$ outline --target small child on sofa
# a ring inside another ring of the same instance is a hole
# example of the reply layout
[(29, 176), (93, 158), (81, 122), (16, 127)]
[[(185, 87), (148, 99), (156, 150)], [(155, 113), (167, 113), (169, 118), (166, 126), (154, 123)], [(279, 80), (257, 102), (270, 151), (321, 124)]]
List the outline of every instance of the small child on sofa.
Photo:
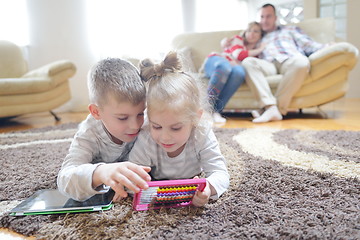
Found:
[[(233, 64), (239, 64), (244, 59), (249, 56), (258, 56), (262, 52), (265, 47), (265, 44), (259, 44), (260, 39), (263, 35), (260, 24), (256, 22), (250, 22), (247, 29), (240, 35), (236, 35), (230, 38), (226, 38), (222, 39), (221, 44), (220, 42), (223, 51), (219, 54), (229, 60)], [(213, 53), (209, 55), (215, 54), (219, 53)]]
[(90, 114), (81, 124), (72, 142), (68, 153), (58, 174), (57, 183), (60, 192), (78, 201), (83, 201), (95, 195), (107, 192), (110, 187), (115, 191), (114, 202), (127, 195), (124, 186), (135, 192), (139, 192), (141, 188), (148, 188), (146, 181), (150, 181), (149, 167), (143, 167), (127, 162), (129, 153), (144, 121), (144, 115), (146, 92), (146, 88), (140, 77), (138, 70), (129, 62), (116, 58), (108, 58), (97, 63), (91, 70), (88, 76), (88, 84), (90, 100), (89, 110)]

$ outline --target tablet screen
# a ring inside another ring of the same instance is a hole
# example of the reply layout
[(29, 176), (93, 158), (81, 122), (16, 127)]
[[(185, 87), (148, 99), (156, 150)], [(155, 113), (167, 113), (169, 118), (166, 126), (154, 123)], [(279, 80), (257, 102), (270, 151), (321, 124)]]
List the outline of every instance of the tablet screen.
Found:
[(114, 195), (114, 191), (110, 189), (108, 193), (102, 194), (97, 194), (87, 200), (82, 202), (74, 200), (63, 195), (57, 190), (49, 189), (40, 190), (30, 197), (22, 202), (17, 206), (11, 210), (11, 215), (17, 216), (19, 215), (42, 214), (49, 214), (50, 212), (59, 213), (64, 212), (95, 211), (104, 210), (108, 207), (111, 207), (112, 199)]

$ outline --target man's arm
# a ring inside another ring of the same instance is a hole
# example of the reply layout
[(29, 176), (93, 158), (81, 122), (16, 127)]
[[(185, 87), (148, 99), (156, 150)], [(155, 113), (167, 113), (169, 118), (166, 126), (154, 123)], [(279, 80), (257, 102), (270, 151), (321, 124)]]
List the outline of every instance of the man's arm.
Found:
[(313, 53), (317, 51), (325, 46), (326, 45), (315, 41), (308, 36), (308, 35), (304, 33), (302, 29), (298, 27), (293, 27), (291, 32), (294, 40), (298, 48), (302, 49), (306, 56), (310, 56)]

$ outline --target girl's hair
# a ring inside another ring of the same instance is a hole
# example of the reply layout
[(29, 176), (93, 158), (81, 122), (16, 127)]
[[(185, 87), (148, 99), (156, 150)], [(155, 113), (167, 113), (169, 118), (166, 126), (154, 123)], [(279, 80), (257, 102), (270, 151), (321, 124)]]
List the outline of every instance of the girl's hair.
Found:
[(261, 39), (265, 34), (265, 32), (263, 31), (259, 22), (254, 21), (249, 23), (248, 24), (247, 29), (243, 32), (242, 36), (244, 39), (246, 45), (246, 40), (247, 42), (245, 35), (247, 31), (251, 28), (255, 26), (258, 26), (261, 32)]
[(149, 115), (156, 111), (166, 111), (170, 110), (177, 114), (181, 112), (181, 116), (192, 122), (194, 126), (198, 126), (198, 114), (199, 110), (203, 110), (202, 119), (208, 114), (210, 105), (207, 99), (207, 94), (203, 90), (207, 89), (203, 85), (201, 81), (182, 71), (181, 70), (181, 65), (176, 52), (169, 52), (162, 62), (156, 64), (148, 58), (140, 62), (140, 74), (143, 80), (147, 82), (148, 91), (147, 94), (147, 110)]
[(88, 75), (88, 83), (90, 102), (99, 105), (100, 107), (107, 103), (109, 96), (113, 96), (118, 102), (122, 102), (127, 101), (135, 105), (138, 104), (146, 99), (146, 89), (144, 84), (140, 77), (139, 72), (135, 66), (124, 60), (117, 58), (108, 58), (98, 62), (91, 70)]

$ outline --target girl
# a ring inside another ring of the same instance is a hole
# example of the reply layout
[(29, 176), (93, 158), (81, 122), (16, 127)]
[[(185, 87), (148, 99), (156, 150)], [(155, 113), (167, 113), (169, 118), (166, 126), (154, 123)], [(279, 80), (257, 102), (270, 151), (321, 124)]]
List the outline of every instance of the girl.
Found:
[(156, 64), (147, 59), (140, 63), (140, 73), (143, 80), (147, 82), (148, 91), (147, 96), (147, 114), (149, 122), (140, 133), (129, 157), (130, 161), (137, 164), (151, 167), (151, 175), (154, 180), (194, 178), (203, 172), (208, 182), (203, 192), (197, 192), (193, 199), (193, 205), (202, 206), (206, 204), (210, 197), (215, 200), (229, 187), (229, 176), (224, 158), (220, 151), (219, 146), (211, 125), (206, 117), (209, 107), (206, 94), (201, 91), (200, 81), (196, 81), (193, 77), (181, 71), (180, 63), (175, 52), (170, 52), (162, 63)]
[(245, 69), (240, 65), (242, 60), (249, 56), (258, 56), (266, 46), (258, 44), (263, 35), (260, 24), (256, 22), (250, 22), (245, 32), (241, 35), (237, 35), (231, 38), (225, 38), (221, 41), (222, 53), (213, 52), (205, 59), (204, 68), (205, 74), (209, 79), (208, 90), (208, 94), (214, 106), (213, 120), (220, 123), (226, 122), (226, 119), (221, 116), (221, 112), (231, 97), (245, 80)]

